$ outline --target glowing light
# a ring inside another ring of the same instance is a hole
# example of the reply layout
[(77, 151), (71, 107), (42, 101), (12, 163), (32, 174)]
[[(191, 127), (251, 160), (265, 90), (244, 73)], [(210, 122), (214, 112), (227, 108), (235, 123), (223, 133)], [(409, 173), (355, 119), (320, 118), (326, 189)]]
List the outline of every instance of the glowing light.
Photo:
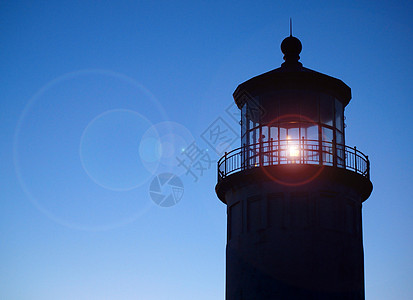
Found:
[(288, 148), (288, 153), (290, 157), (299, 157), (300, 153), (300, 152), (297, 146), (295, 145), (289, 145)]

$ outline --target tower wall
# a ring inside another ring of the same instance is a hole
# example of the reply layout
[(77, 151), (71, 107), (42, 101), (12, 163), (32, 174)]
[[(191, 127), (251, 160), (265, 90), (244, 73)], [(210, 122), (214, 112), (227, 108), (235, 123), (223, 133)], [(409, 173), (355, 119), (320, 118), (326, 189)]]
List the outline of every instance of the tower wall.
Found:
[[(362, 190), (370, 189), (366, 180), (366, 187), (355, 184), (360, 178), (352, 178), (360, 176), (349, 171), (326, 167), (314, 178), (305, 183), (301, 180), (285, 182), (278, 182), (259, 169), (248, 170), (228, 177), (216, 190), (224, 191), (228, 220), (226, 291), (226, 300), (257, 299), (364, 299), (364, 276), (361, 211), (362, 203), (366, 197)], [(277, 166), (271, 169), (277, 174)], [(298, 167), (297, 172), (306, 173)]]

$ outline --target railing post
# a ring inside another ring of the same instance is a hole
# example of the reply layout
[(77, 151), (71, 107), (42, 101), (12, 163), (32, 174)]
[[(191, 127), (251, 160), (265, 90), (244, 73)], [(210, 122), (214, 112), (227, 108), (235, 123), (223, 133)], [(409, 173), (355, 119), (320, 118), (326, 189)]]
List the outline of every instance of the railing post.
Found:
[(271, 138), (270, 141), (270, 145), (269, 149), (270, 155), (270, 165), (273, 165), (273, 138)]
[(225, 152), (224, 159), (224, 177), (226, 177), (227, 171), (227, 152)]
[(246, 144), (244, 142), (242, 149), (243, 156), (242, 159), (242, 170), (244, 170), (246, 166), (247, 158), (246, 148)]
[[(300, 147), (299, 145), (300, 151), (300, 155), (302, 165), (303, 164), (305, 163), (304, 154), (304, 142), (305, 140), (303, 135), (302, 138), (301, 146)], [(300, 145), (300, 143), (298, 144)]]
[(356, 174), (357, 172), (357, 149), (355, 145), (354, 147), (354, 167)]
[(219, 183), (220, 179), (220, 163), (218, 159), (217, 166), (217, 180)]
[(367, 168), (366, 173), (368, 174), (366, 174), (368, 179), (370, 180), (370, 162), (368, 156), (366, 156), (367, 162)]
[(323, 165), (323, 142), (320, 138), (319, 140), (319, 164), (322, 165)]
[(277, 156), (278, 164), (280, 164), (280, 159), (281, 161), (280, 154), (280, 137), (278, 134), (278, 138), (277, 151)]

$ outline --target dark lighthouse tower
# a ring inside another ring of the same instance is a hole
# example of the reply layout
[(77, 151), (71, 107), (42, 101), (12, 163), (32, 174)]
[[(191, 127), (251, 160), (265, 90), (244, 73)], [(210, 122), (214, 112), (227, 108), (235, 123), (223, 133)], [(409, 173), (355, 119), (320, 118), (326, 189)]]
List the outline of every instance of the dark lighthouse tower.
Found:
[(292, 299), (364, 299), (364, 273), (362, 231), (362, 203), (371, 195), (372, 187), (369, 177), (370, 167), (368, 157), (355, 148), (345, 145), (344, 109), (351, 99), (351, 89), (340, 80), (303, 67), (299, 60), (302, 45), (297, 38), (290, 36), (282, 41), (281, 48), (285, 61), (279, 68), (253, 78), (239, 85), (233, 94), (235, 101), (241, 112), (241, 147), (227, 153), (218, 161), (218, 182), (216, 189), (219, 199), (227, 205), (226, 300)]

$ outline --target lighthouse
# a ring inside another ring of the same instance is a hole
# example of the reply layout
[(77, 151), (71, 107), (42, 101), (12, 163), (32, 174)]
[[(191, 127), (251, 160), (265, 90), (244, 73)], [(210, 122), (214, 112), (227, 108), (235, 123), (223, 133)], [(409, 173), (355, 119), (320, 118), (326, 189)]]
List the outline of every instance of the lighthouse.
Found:
[(362, 204), (370, 196), (373, 187), (370, 178), (370, 161), (357, 147), (346, 146), (344, 115), (345, 109), (351, 99), (351, 90), (343, 81), (304, 67), (299, 60), (302, 47), (300, 40), (291, 35), (282, 41), (281, 48), (285, 60), (279, 68), (252, 78), (239, 85), (233, 94), (236, 105), (241, 111), (241, 147), (227, 152), (218, 162), (218, 182), (215, 188), (218, 198), (227, 206), (226, 284), (226, 300), (327, 299), (365, 300), (364, 285), (364, 267), (362, 225)]

